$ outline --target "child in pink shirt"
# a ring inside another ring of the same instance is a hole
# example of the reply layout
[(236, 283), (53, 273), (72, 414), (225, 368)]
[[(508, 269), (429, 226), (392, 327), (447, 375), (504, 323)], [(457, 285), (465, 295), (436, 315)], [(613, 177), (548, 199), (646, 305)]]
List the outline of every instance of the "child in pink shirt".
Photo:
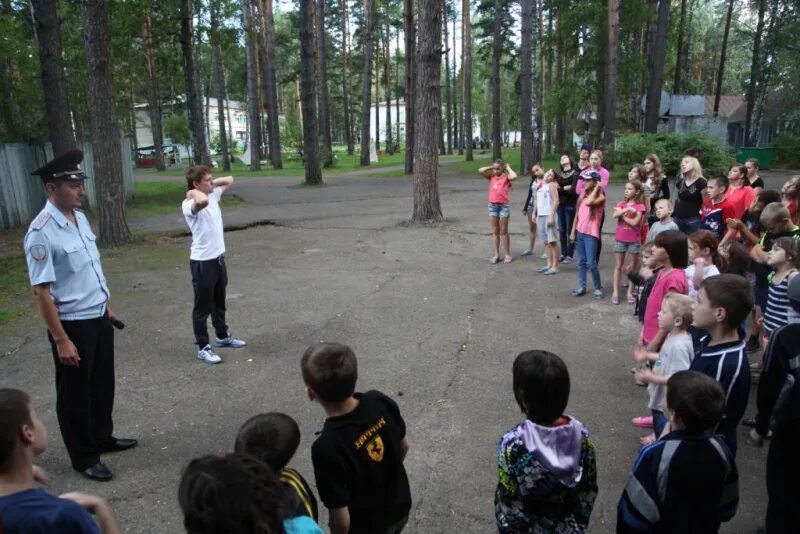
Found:
[(684, 270), (688, 265), (688, 243), (686, 234), (676, 230), (669, 230), (659, 234), (654, 241), (653, 258), (664, 267), (658, 272), (656, 281), (647, 300), (642, 331), (640, 340), (645, 347), (655, 338), (659, 331), (658, 316), (664, 296), (671, 292), (688, 295), (688, 281)]
[[(638, 271), (638, 258), (641, 248), (641, 242), (642, 226), (644, 222), (644, 216), (647, 210), (644, 200), (644, 189), (642, 183), (637, 180), (631, 180), (624, 187), (624, 200), (620, 201), (614, 209), (613, 215), (617, 220), (614, 249), (615, 255), (615, 267), (613, 281), (612, 304), (619, 304), (619, 292), (620, 280), (626, 255), (630, 256), (631, 270)], [(633, 285), (629, 285), (628, 302), (635, 303), (635, 299), (632, 294)]]
[(488, 208), (493, 237), (494, 254), (490, 261), (493, 265), (498, 263), (500, 253), (499, 249), (501, 237), (505, 248), (504, 263), (510, 263), (512, 259), (510, 248), (510, 240), (508, 229), (510, 215), (509, 200), (509, 192), (511, 188), (511, 183), (518, 175), (503, 160), (498, 159), (490, 166), (480, 168), (478, 172), (489, 181), (488, 200)]
[(599, 182), (601, 178), (599, 174), (595, 172), (587, 173), (584, 192), (578, 198), (575, 218), (570, 237), (570, 241), (576, 243), (576, 252), (578, 256), (578, 270), (579, 286), (571, 292), (576, 297), (586, 295), (587, 279), (587, 272), (591, 272), (594, 286), (593, 297), (597, 299), (602, 299), (604, 295), (597, 262), (597, 252), (600, 241), (600, 231), (606, 198)]

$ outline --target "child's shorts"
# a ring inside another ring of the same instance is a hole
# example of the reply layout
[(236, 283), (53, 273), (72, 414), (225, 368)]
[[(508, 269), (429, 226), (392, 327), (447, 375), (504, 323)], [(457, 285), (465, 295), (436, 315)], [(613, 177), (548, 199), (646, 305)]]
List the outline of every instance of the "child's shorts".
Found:
[(553, 243), (559, 241), (558, 228), (558, 220), (554, 217), (554, 226), (548, 226), (547, 223), (549, 216), (543, 215), (537, 217), (537, 231), (539, 239), (546, 243)]
[(641, 243), (630, 243), (615, 241), (613, 252), (618, 253), (639, 254), (641, 250)]
[(510, 217), (510, 209), (508, 203), (488, 203), (488, 211), (490, 216), (493, 217), (507, 218)]

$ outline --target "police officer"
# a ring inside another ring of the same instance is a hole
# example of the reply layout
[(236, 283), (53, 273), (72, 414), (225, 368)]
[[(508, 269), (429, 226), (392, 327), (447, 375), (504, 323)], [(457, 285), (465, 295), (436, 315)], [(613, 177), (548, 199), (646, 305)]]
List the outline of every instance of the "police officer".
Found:
[(94, 234), (85, 215), (80, 209), (85, 194), (84, 181), (87, 177), (80, 166), (84, 156), (80, 150), (73, 150), (55, 159), (31, 174), (42, 177), (49, 198), (44, 208), (31, 223), (24, 240), (25, 252), (34, 299), (47, 327), (56, 369), (57, 415), (62, 436), (74, 469), (92, 480), (109, 481), (113, 474), (100, 460), (101, 453), (125, 450), (137, 445), (136, 439), (121, 439), (113, 437), (112, 413), (114, 397), (114, 338), (112, 322), (118, 327), (124, 326), (115, 317), (108, 304), (110, 294), (102, 268)]

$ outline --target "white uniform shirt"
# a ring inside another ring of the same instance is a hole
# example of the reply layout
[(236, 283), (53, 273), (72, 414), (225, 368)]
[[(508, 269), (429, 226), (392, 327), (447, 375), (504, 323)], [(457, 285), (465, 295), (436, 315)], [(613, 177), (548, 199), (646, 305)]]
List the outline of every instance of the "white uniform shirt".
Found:
[(221, 210), (219, 203), (223, 193), (223, 187), (215, 187), (208, 197), (208, 205), (193, 215), (192, 210), (195, 200), (187, 199), (182, 202), (182, 211), (186, 221), (192, 233), (193, 238), (191, 249), (190, 260), (203, 261), (215, 259), (224, 254), (225, 250)]

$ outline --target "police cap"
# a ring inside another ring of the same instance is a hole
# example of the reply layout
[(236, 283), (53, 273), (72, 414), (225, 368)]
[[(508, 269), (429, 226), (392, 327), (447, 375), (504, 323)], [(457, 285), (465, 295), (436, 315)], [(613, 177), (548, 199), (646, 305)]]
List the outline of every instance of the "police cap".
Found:
[(42, 167), (32, 172), (31, 174), (40, 176), (44, 182), (67, 181), (81, 181), (87, 178), (81, 164), (83, 160), (83, 151), (74, 149), (52, 160)]

